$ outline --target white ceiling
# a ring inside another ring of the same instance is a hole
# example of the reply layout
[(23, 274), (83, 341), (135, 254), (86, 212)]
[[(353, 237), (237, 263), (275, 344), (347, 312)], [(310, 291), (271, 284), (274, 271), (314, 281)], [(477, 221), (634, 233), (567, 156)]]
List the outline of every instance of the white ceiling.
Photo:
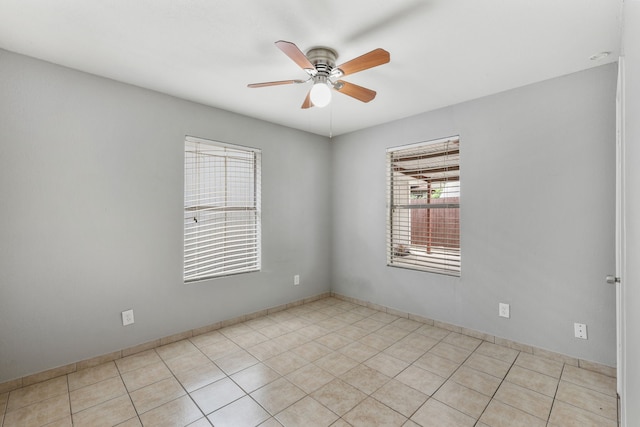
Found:
[[(238, 113), (322, 135), (337, 135), (615, 61), (619, 54), (622, 0), (314, 0), (0, 0), (0, 48)], [(378, 92), (375, 100), (365, 104), (336, 92), (329, 107), (304, 110), (300, 108), (310, 86), (305, 84), (249, 89), (247, 83), (306, 78), (307, 74), (273, 45), (276, 40), (292, 41), (303, 51), (315, 46), (329, 46), (339, 53), (338, 64), (380, 47), (390, 52), (391, 62), (347, 77), (343, 79)], [(604, 50), (612, 54), (596, 62), (588, 57)]]

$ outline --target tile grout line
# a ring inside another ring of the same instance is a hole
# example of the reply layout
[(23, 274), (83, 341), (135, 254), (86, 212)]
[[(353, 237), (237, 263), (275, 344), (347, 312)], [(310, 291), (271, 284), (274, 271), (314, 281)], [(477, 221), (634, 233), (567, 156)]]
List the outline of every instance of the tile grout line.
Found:
[[(4, 412), (0, 418), (0, 426), (4, 426), (7, 421), (7, 415), (15, 413), (24, 410), (29, 407), (32, 407), (51, 400), (64, 396), (70, 397), (68, 386), (67, 373), (54, 378), (38, 383), (31, 384), (25, 387), (22, 387), (18, 389), (7, 392), (7, 400), (4, 406)], [(10, 410), (8, 405), (12, 394), (17, 391), (30, 387), (36, 386), (41, 383), (54, 380), (62, 381), (62, 377), (64, 377), (66, 387), (66, 391), (53, 394), (39, 400), (35, 400), (28, 403), (24, 403)], [(53, 420), (46, 420), (50, 422), (62, 420), (66, 415), (62, 415), (58, 418)], [(69, 416), (71, 416), (70, 403), (69, 404)]]
[[(221, 371), (225, 376), (225, 378), (230, 380), (244, 392), (244, 396), (230, 402), (211, 412), (213, 413), (245, 397), (248, 397), (265, 411), (269, 416), (269, 418), (275, 418), (275, 415), (271, 415), (271, 413), (258, 402), (239, 384), (228, 374), (214, 362), (216, 361), (212, 359), (207, 355), (194, 343), (189, 339), (187, 339), (195, 348)], [(191, 395), (191, 393), (187, 391), (183, 384), (175, 377), (175, 373), (166, 365), (166, 361), (160, 356), (159, 357), (167, 367), (174, 377), (185, 391), (191, 400), (201, 412), (206, 420), (211, 424), (207, 414), (204, 411), (195, 401)], [(233, 339), (222, 334), (225, 338), (233, 342), (237, 345), (244, 351), (251, 354), (246, 348), (236, 343)], [(247, 369), (263, 362), (256, 358), (258, 362), (237, 372), (240, 372), (245, 369)], [(223, 380), (219, 379), (209, 384), (203, 386), (193, 391), (194, 392), (210, 385), (221, 380)], [(254, 331), (258, 332), (258, 330), (250, 327), (252, 326), (246, 325)], [(257, 389), (256, 390), (266, 386), (271, 383), (268, 383)], [(285, 377), (279, 374), (280, 378), (284, 378)], [(239, 323), (241, 324), (246, 323), (246, 321)], [(220, 357), (226, 357), (225, 355)]]
[[(431, 395), (428, 395), (428, 399), (419, 407), (414, 411), (409, 419), (411, 419), (419, 409), (431, 399), (434, 399), (439, 402), (449, 407), (451, 407), (443, 402), (441, 402), (433, 396), (442, 388), (442, 387), (458, 370), (467, 359), (471, 356), (472, 352), (465, 359), (448, 377), (446, 377), (444, 381), (435, 389)], [(453, 331), (449, 331), (449, 333), (443, 337), (435, 344), (420, 357), (422, 357), (428, 353), (432, 349), (439, 344), (443, 342), (444, 339), (454, 333)], [(453, 408), (459, 412), (463, 413), (457, 409)], [(449, 359), (443, 357), (444, 359), (449, 360)], [(409, 365), (412, 366), (413, 364)], [(435, 355), (441, 357), (441, 356)]]
[[(268, 414), (270, 418), (274, 418), (276, 416), (272, 414), (258, 402), (239, 384), (228, 374), (221, 368), (207, 355), (196, 345), (192, 341), (192, 343), (198, 350), (202, 354), (222, 372), (226, 376), (222, 379), (228, 379), (244, 392), (244, 396), (227, 403), (211, 412), (211, 414), (245, 397), (248, 397), (259, 406)], [(222, 334), (224, 338), (239, 346), (240, 349), (250, 354), (255, 358), (246, 348), (238, 344), (231, 338), (223, 334)], [(208, 416), (200, 406), (194, 401), (195, 404), (204, 415), (205, 419), (211, 424), (211, 422), (208, 418)], [(197, 389), (194, 392), (222, 380), (220, 379)], [(264, 362), (256, 358), (259, 362), (239, 371), (238, 372)], [(248, 327), (257, 332), (257, 330), (248, 325)], [(187, 392), (192, 400), (193, 402), (193, 398), (189, 392)], [(268, 383), (257, 389), (259, 389), (271, 383)], [(239, 324), (243, 324), (247, 322), (242, 322)], [(234, 354), (234, 352), (228, 354)], [(220, 357), (226, 357), (226, 355)]]
[[(412, 366), (415, 361), (419, 359), (425, 355), (434, 347), (440, 343), (448, 336), (452, 333), (454, 332), (450, 331), (449, 332), (449, 333), (439, 340), (437, 340), (439, 341), (428, 349), (430, 350), (426, 350), (421, 356), (416, 359), (406, 367), (393, 377), (391, 377), (389, 381), (388, 381), (369, 395), (367, 396), (374, 399), (384, 405), (388, 407), (385, 403), (380, 401), (374, 397), (373, 398), (373, 393), (374, 393), (387, 384), (393, 380), (399, 375), (407, 369)], [(423, 394), (427, 395), (427, 399), (415, 410), (411, 413), (408, 417), (403, 414), (400, 413), (392, 408), (389, 409), (393, 410), (408, 419), (406, 420), (411, 420), (411, 418), (417, 412), (418, 412), (421, 407), (429, 400), (434, 398), (433, 396), (446, 382), (457, 370), (459, 367), (454, 370), (450, 376), (446, 378), (444, 382), (430, 395), (423, 393)], [(407, 387), (422, 393), (420, 390), (415, 389), (412, 387), (407, 385)], [(378, 354), (382, 353), (385, 351), (383, 350), (381, 351), (379, 351)], [(371, 356), (368, 360), (376, 356)], [(397, 339), (396, 343), (400, 341), (402, 339), (398, 340)], [(390, 346), (389, 346), (385, 348), (385, 350), (389, 348)], [(409, 335), (411, 332), (410, 333), (405, 336), (405, 337)], [(360, 363), (363, 364), (364, 364), (364, 362)], [(469, 355), (467, 358), (470, 357)], [(376, 331), (372, 332), (373, 333)], [(429, 372), (431, 371), (426, 371)], [(393, 357), (392, 355), (391, 357)], [(449, 360), (448, 358), (447, 360)], [(462, 366), (461, 364), (460, 366)], [(421, 367), (420, 369), (422, 369)], [(436, 373), (435, 375), (437, 375)], [(404, 384), (403, 382), (402, 384)], [(466, 362), (466, 359), (465, 360)], [(345, 421), (346, 423), (346, 420)], [(415, 424), (415, 421), (414, 422)]]
[[(441, 403), (446, 406), (451, 408), (447, 403), (441, 402), (433, 396), (442, 388), (442, 386), (450, 380), (451, 380), (453, 376), (464, 364), (478, 349), (481, 345), (484, 340), (478, 339), (481, 341), (471, 352), (463, 361), (458, 364), (459, 365), (449, 376), (445, 378), (445, 381), (430, 395), (426, 395), (428, 396), (427, 400), (414, 411), (411, 415), (407, 417), (403, 414), (400, 413), (392, 408), (390, 409), (404, 417), (411, 421), (411, 418), (428, 400), (433, 399)], [(460, 335), (467, 336), (459, 332), (451, 331), (447, 330), (448, 333), (437, 341), (437, 343), (432, 346), (427, 350), (419, 357), (416, 360), (425, 355), (432, 349), (440, 343), (444, 342), (457, 348), (462, 348), (460, 349), (468, 350), (466, 348), (458, 346), (454, 344), (443, 341), (454, 332)], [(407, 369), (415, 363), (415, 359), (414, 362), (411, 363), (401, 371), (395, 376), (390, 378), (387, 382), (370, 394), (368, 396), (388, 407), (384, 402), (381, 402), (373, 396), (373, 393), (383, 387), (396, 377)], [(383, 353), (387, 349), (393, 345), (388, 346), (383, 350), (379, 350), (377, 354), (371, 357), (360, 363), (362, 365), (368, 360), (369, 360), (377, 355)], [(487, 404), (480, 415), (481, 416), (484, 412), (495, 395), (497, 387)], [(400, 341), (407, 336), (416, 331), (417, 330), (409, 331), (404, 337), (396, 340), (394, 344)], [(378, 331), (386, 326), (390, 325), (394, 322), (392, 322), (376, 330), (369, 333), (365, 336), (371, 335)], [(452, 408), (453, 409), (466, 415), (468, 415), (456, 408)], [(445, 357), (442, 358), (448, 360), (454, 363), (458, 363)], [(499, 387), (504, 379), (508, 373), (508, 370), (507, 372), (501, 381)], [(509, 371), (515, 362), (516, 356), (509, 369)], [(474, 425), (479, 422), (480, 417), (479, 416)], [(365, 319), (370, 317), (374, 315), (373, 313), (372, 315), (365, 317)], [(427, 335), (423, 336), (430, 338), (434, 338)], [(490, 356), (486, 356), (494, 359), (496, 359)], [(521, 353), (518, 351), (518, 355)], [(435, 355), (441, 357), (443, 356)], [(499, 358), (495, 360), (500, 360)], [(472, 367), (468, 369), (473, 369)], [(413, 389), (413, 387), (409, 387)], [(426, 370), (429, 372), (431, 371)], [(342, 417), (339, 418), (342, 419)], [(397, 317), (400, 318), (402, 317)], [(423, 322), (418, 322), (421, 323)], [(418, 333), (420, 332), (415, 332)], [(473, 338), (475, 337), (470, 337)]]
[(556, 398), (560, 384), (560, 382), (562, 379), (566, 365), (566, 363), (563, 363), (563, 364), (558, 381), (554, 394), (551, 407), (547, 418), (547, 426), (549, 427), (551, 424), (551, 415), (556, 404), (557, 400)]
[(67, 393), (69, 401), (69, 415), (71, 419), (71, 421), (72, 427), (74, 423), (73, 418), (73, 414), (71, 404), (71, 393), (69, 379), (69, 374), (65, 375), (65, 377), (67, 385)]
[[(427, 400), (423, 403), (423, 405), (430, 399), (434, 399), (439, 402), (459, 412), (464, 413), (455, 408), (453, 408), (447, 404), (443, 402), (441, 402), (436, 398), (434, 396), (442, 387), (445, 383), (452, 379), (453, 376), (476, 351), (480, 346), (482, 344), (483, 340), (479, 340), (481, 341), (462, 362), (459, 363), (451, 360), (445, 357), (434, 354), (434, 355), (450, 361), (459, 365), (448, 377), (444, 378), (445, 380), (441, 385), (437, 387), (435, 391), (430, 395), (426, 395), (428, 396)], [(445, 339), (453, 333), (457, 333), (453, 331), (448, 331), (448, 333), (437, 341), (437, 343), (430, 347), (428, 351), (427, 349), (420, 357), (416, 359), (417, 360), (427, 354), (432, 349), (439, 344), (443, 342), (444, 342), (457, 348), (460, 348), (466, 350), (468, 350), (463, 347), (460, 347), (454, 344), (449, 343), (444, 341)], [(383, 387), (385, 385), (407, 369), (415, 363), (415, 360), (411, 363), (401, 371), (393, 377), (383, 385), (377, 389), (376, 390), (376, 391)], [(420, 408), (419, 406), (409, 417), (406, 418), (410, 419)], [(402, 340), (402, 338), (398, 340), (397, 339), (395, 343), (394, 344)], [(371, 395), (368, 395), (371, 397), (376, 400), (378, 400), (376, 398)], [(379, 354), (384, 352), (384, 350), (382, 350), (377, 353)], [(409, 335), (410, 333), (415, 331), (410, 331), (405, 337)], [(377, 330), (370, 333), (371, 334), (375, 333)], [(389, 348), (391, 346), (387, 346), (385, 350)], [(368, 360), (376, 356), (371, 356)], [(515, 358), (513, 363), (512, 361), (512, 366), (515, 361)], [(476, 424), (479, 419), (479, 417), (477, 421), (476, 419)], [(364, 365), (364, 362), (360, 363)], [(407, 386), (409, 387), (413, 389), (413, 387)], [(385, 403), (381, 402), (379, 402), (383, 404)], [(459, 333), (457, 334), (464, 335)], [(520, 353), (518, 350), (518, 354)], [(468, 369), (472, 369), (474, 368), (470, 368)], [(426, 370), (429, 372), (431, 371)], [(392, 409), (393, 411), (393, 408), (389, 408)], [(458, 384), (457, 381), (456, 384)], [(430, 336), (425, 336), (428, 337)], [(429, 337), (432, 338), (434, 337)], [(486, 356), (489, 357), (491, 356)], [(506, 378), (506, 373), (505, 376)], [(416, 390), (419, 391), (421, 390)], [(495, 391), (494, 394), (495, 396)], [(483, 412), (484, 414), (484, 409)]]
[[(248, 397), (259, 406), (268, 414), (269, 414), (270, 418), (274, 418), (275, 416), (270, 414), (268, 410), (265, 408), (258, 402), (239, 384), (228, 374), (221, 368), (210, 358), (205, 354), (205, 355), (220, 371), (224, 373), (226, 379), (230, 380), (234, 384), (238, 387), (244, 392), (244, 396), (239, 397), (239, 398), (227, 403), (219, 408), (218, 408), (213, 411), (209, 415), (205, 414), (204, 410), (193, 400), (193, 398), (189, 392), (187, 393), (197, 406), (204, 415), (204, 418), (212, 425), (214, 424), (209, 420), (208, 416), (219, 410), (232, 404), (236, 402), (245, 397)], [(242, 370), (247, 369), (258, 364), (263, 362), (258, 360), (258, 363), (245, 368), (235, 373), (241, 372)], [(198, 389), (199, 390), (221, 380), (217, 380)], [(243, 350), (250, 354), (243, 346), (238, 346)], [(229, 340), (233, 341), (230, 337), (225, 337)], [(201, 350), (198, 348), (200, 352)]]
[[(343, 416), (341, 416), (334, 411), (315, 399), (311, 394), (325, 386), (326, 384), (322, 385), (322, 386), (315, 390), (310, 393), (306, 393), (303, 397), (285, 408), (282, 409), (278, 414), (281, 413), (298, 402), (302, 400), (307, 397), (309, 397), (316, 402), (321, 405), (328, 410), (338, 417), (336, 421), (341, 420), (349, 424), (346, 420), (342, 417), (352, 411), (355, 407), (346, 412)], [(374, 357), (375, 356), (372, 356), (368, 358), (361, 362), (356, 361), (352, 359), (340, 352), (339, 353), (339, 349), (334, 349), (330, 347), (326, 346), (325, 347), (332, 351), (326, 355), (330, 355), (335, 353), (338, 353), (358, 363), (358, 365), (352, 369), (354, 369), (359, 366), (364, 364), (364, 362)], [(336, 333), (337, 330), (327, 330), (326, 329), (327, 333), (315, 338), (307, 342), (316, 342), (316, 340), (324, 337)], [(326, 356), (325, 354), (325, 356), (319, 358), (314, 361), (311, 361), (307, 364), (312, 364), (316, 367), (324, 371), (325, 370), (321, 367), (315, 364), (316, 361), (321, 359)], [(362, 337), (360, 338), (364, 338), (366, 336), (370, 335), (376, 331), (371, 332), (365, 331), (364, 329), (362, 330), (368, 333)], [(329, 372), (329, 374), (333, 376), (335, 378), (331, 381), (338, 379), (342, 381), (339, 376), (336, 376)], [(374, 315), (372, 314), (368, 315), (370, 316), (364, 316), (363, 319), (358, 320), (358, 321), (366, 319)], [(358, 322), (351, 323), (343, 322), (349, 325), (351, 325), (356, 326), (353, 324)], [(367, 398), (372, 397), (369, 393), (365, 399), (363, 399), (363, 402)], [(342, 310), (346, 313), (352, 310)], [(285, 377), (287, 376), (282, 376), (282, 378), (285, 378), (288, 382), (289, 380)], [(276, 415), (272, 415), (277, 421)], [(382, 353), (379, 350), (377, 354)], [(358, 341), (360, 340), (354, 340), (354, 342)], [(290, 351), (293, 349), (290, 349), (286, 351)], [(301, 346), (298, 346), (294, 348), (297, 348)], [(343, 346), (339, 348), (342, 348), (346, 346)], [(296, 385), (292, 383), (293, 385), (297, 387)], [(320, 343), (319, 343), (317, 344), (324, 345)], [(346, 337), (344, 337), (348, 339), (350, 338)], [(317, 311), (319, 310), (315, 310), (313, 311)], [(299, 317), (301, 316), (297, 316), (295, 317)], [(346, 371), (349, 372), (351, 369), (350, 370)]]
[[(339, 349), (335, 349), (328, 347), (332, 352), (328, 354), (333, 354), (337, 353), (342, 355), (352, 360), (358, 364), (354, 367), (347, 371), (348, 373), (352, 369), (354, 369), (359, 366), (365, 365), (365, 362), (382, 353), (393, 344), (388, 346), (383, 350), (378, 350), (376, 347), (377, 353), (360, 362), (353, 359), (339, 351)], [(308, 393), (303, 397), (280, 411), (279, 413), (283, 412), (288, 408), (306, 397), (309, 397), (321, 405), (326, 408), (331, 412), (339, 418), (337, 419), (348, 423), (343, 417), (352, 411), (355, 407), (346, 412), (342, 417), (334, 411), (315, 399), (311, 394), (314, 392)], [(359, 342), (359, 340), (365, 337), (373, 334), (388, 325), (392, 323), (388, 323), (383, 326), (382, 327), (370, 332), (362, 328), (360, 328), (354, 324), (362, 320), (367, 319), (375, 315), (377, 313), (372, 313), (355, 322), (350, 323), (348, 322), (343, 322), (348, 326), (353, 326), (357, 327), (367, 333), (359, 339), (353, 341), (355, 342)], [(382, 387), (391, 381), (395, 377), (390, 377), (390, 379), (371, 393), (366, 395), (365, 399), (363, 401), (367, 399), (367, 398), (371, 398), (387, 407), (388, 406), (378, 400), (374, 396), (373, 398), (373, 394)], [(316, 340), (334, 333), (338, 333), (337, 330), (327, 330), (327, 333), (307, 342), (316, 342)], [(320, 369), (324, 369), (316, 364), (317, 359), (316, 361), (311, 361), (307, 364), (312, 364)], [(406, 417), (402, 414), (392, 408), (388, 408), (391, 410), (408, 419), (410, 417)], [(342, 381), (339, 376), (336, 376), (329, 372), (334, 378)], [(350, 312), (352, 310), (346, 310), (340, 309), (346, 313)], [(324, 386), (323, 384), (318, 390)], [(285, 376), (281, 377), (286, 379)], [(397, 343), (400, 340), (396, 340)], [(295, 348), (300, 347), (299, 345)], [(346, 347), (344, 346), (339, 348)], [(275, 414), (273, 417), (275, 418)], [(317, 311), (319, 310), (314, 310)], [(296, 316), (299, 317), (301, 316)], [(344, 337), (347, 338), (349, 337)], [(367, 344), (362, 344), (365, 345)]]
[[(481, 344), (480, 342), (473, 351), (466, 357), (464, 361), (460, 363), (458, 367), (449, 375), (443, 384), (441, 384), (431, 397), (432, 398), (433, 398), (437, 401), (451, 408), (449, 405), (441, 401), (434, 397), (432, 396), (434, 395), (440, 390), (445, 383), (451, 379), (460, 368), (464, 366), (464, 364), (477, 350), (482, 344), (483, 340), (481, 340)], [(483, 410), (476, 420), (474, 424), (474, 426), (478, 423), (481, 417), (482, 416), (493, 399), (493, 398), (497, 392), (498, 389), (506, 377), (506, 376), (515, 362), (516, 359), (514, 359), (514, 362), (512, 362), (511, 366), (507, 372), (494, 392), (489, 401), (485, 406)], [(452, 408), (453, 409), (466, 415), (469, 415), (465, 413), (456, 408)], [(450, 335), (451, 334), (447, 334), (440, 342)], [(519, 355), (520, 351), (518, 351)], [(472, 369), (474, 368), (470, 368), (468, 369)], [(454, 381), (455, 383), (455, 380), (451, 380)], [(456, 384), (458, 384), (457, 381)], [(454, 332), (449, 332), (452, 333)], [(489, 357), (491, 356), (486, 356)], [(500, 359), (495, 359), (498, 360)], [(462, 386), (465, 387), (467, 386)]]
[[(116, 370), (120, 379), (121, 380), (126, 392), (130, 402), (135, 412), (136, 416), (134, 417), (138, 419), (138, 421), (142, 424), (138, 410), (133, 401), (130, 393), (123, 378), (122, 377), (122, 373), (115, 360), (111, 362), (113, 362), (116, 368)], [(123, 421), (126, 422), (133, 418), (133, 417), (128, 420)], [(118, 360), (122, 360), (124, 358), (122, 358)], [(155, 353), (155, 348), (154, 351)]]
[[(516, 355), (510, 365), (509, 368), (501, 380), (500, 383), (492, 395), (489, 401), (476, 421), (475, 425), (479, 424), (483, 414), (487, 411), (486, 410), (494, 399), (497, 392), (505, 381), (512, 368), (514, 367), (518, 358), (522, 352), (518, 350)], [(511, 407), (511, 405), (504, 404)], [(495, 360), (500, 360), (499, 358)], [(519, 408), (514, 408), (517, 409)]]
[[(206, 415), (202, 409), (193, 398), (190, 393), (185, 387), (178, 379), (173, 371), (167, 364), (166, 360), (159, 354), (154, 347), (154, 351), (158, 356), (163, 364), (168, 370), (171, 374), (173, 379), (177, 382), (184, 391), (191, 401), (198, 409), (203, 416), (204, 419), (211, 424)], [(208, 358), (196, 345), (191, 342), (189, 338), (185, 339), (190, 342), (201, 354)], [(132, 400), (132, 403), (141, 423), (140, 415)], [(170, 401), (163, 404), (163, 405), (167, 403), (172, 402), (183, 397), (184, 396), (180, 396)], [(149, 412), (157, 408), (153, 408), (146, 412)], [(214, 362), (210, 361), (216, 366)], [(129, 396), (131, 400), (131, 397), (129, 392)], [(174, 358), (181, 357), (178, 356)], [(198, 418), (198, 420), (203, 418)], [(220, 370), (223, 372), (225, 371)], [(125, 386), (126, 389), (126, 383)], [(166, 344), (169, 345), (171, 344)], [(205, 387), (207, 386), (202, 386)]]
[(5, 403), (4, 404), (4, 409), (2, 417), (0, 424), (0, 426), (4, 426), (4, 422), (5, 422), (8, 410), (8, 406), (10, 394), (12, 392), (7, 392), (7, 399)]
[[(616, 418), (615, 420), (593, 411), (589, 409), (574, 405), (574, 404), (562, 400), (556, 399), (557, 394), (561, 382), (565, 380), (565, 383), (571, 384), (577, 387), (582, 388), (591, 392), (597, 393), (602, 395), (606, 397), (612, 398), (617, 400), (617, 391), (616, 396), (608, 395), (592, 388), (581, 385), (571, 381), (562, 379), (567, 364), (563, 364), (563, 367), (558, 381), (558, 385), (555, 392), (553, 400), (553, 404), (552, 409), (556, 402), (560, 402), (563, 404), (584, 412), (612, 421), (616, 422), (616, 424), (620, 425), (619, 414), (616, 408)], [(548, 427), (552, 426), (550, 423), (551, 409), (549, 415)]]
[[(358, 364), (347, 371), (348, 372), (360, 366), (365, 365), (366, 361), (370, 360), (380, 354), (393, 345), (393, 343), (382, 350), (375, 349), (377, 353), (360, 362), (350, 358), (349, 356), (344, 354), (337, 349), (336, 350), (332, 349), (332, 353), (328, 353), (331, 354), (338, 353), (352, 360)], [(389, 325), (394, 322), (387, 323), (383, 326), (375, 330), (370, 332), (354, 324), (360, 321), (367, 319), (373, 316), (378, 313), (373, 313), (368, 316), (362, 317), (364, 318), (352, 323), (344, 322), (348, 326), (353, 326), (363, 330), (363, 331), (367, 333), (360, 338), (352, 341), (355, 342), (360, 342), (360, 339), (364, 338), (371, 335)], [(388, 383), (396, 377), (390, 377), (388, 381), (383, 384), (370, 393), (369, 394), (365, 393), (366, 396), (360, 403), (364, 401), (369, 398), (373, 399), (396, 413), (397, 413), (408, 420), (411, 418), (400, 413), (394, 409), (389, 407), (385, 404), (374, 397), (373, 394)], [(359, 403), (355, 406), (347, 411), (342, 417), (330, 408), (328, 408), (320, 402), (318, 402), (321, 405), (326, 408), (338, 417), (338, 420), (341, 420), (348, 424), (350, 424), (343, 418), (348, 414), (357, 407)], [(336, 331), (343, 328), (340, 328), (336, 330), (329, 331), (324, 335), (318, 338), (329, 335), (335, 333), (339, 333)], [(310, 393), (306, 395), (310, 397), (316, 402), (318, 401), (310, 395), (312, 394)], [(338, 380), (342, 381), (340, 376), (333, 376)], [(408, 366), (399, 372), (396, 376), (408, 368)], [(322, 368), (316, 365), (314, 360), (314, 362), (310, 362), (322, 370)], [(342, 310), (346, 313), (350, 312), (352, 310)], [(401, 340), (396, 340), (394, 344), (399, 341)], [(343, 346), (339, 349), (346, 347), (347, 346)], [(344, 335), (338, 334), (342, 337)], [(410, 334), (408, 333), (405, 337)], [(346, 372), (341, 374), (344, 375)], [(367, 345), (362, 343), (360, 344)], [(348, 337), (344, 337), (348, 339)], [(315, 339), (311, 341), (315, 341)]]

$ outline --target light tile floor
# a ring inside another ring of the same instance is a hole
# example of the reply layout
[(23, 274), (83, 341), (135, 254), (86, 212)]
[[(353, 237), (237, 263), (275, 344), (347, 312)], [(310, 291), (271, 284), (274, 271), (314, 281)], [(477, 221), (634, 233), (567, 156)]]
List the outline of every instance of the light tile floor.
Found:
[(16, 426), (223, 426), (420, 426), (535, 427), (578, 426), (617, 427), (617, 409), (615, 379), (602, 374), (514, 350), (470, 337), (333, 298), (327, 298), (222, 329), (0, 395), (0, 417), (3, 427)]

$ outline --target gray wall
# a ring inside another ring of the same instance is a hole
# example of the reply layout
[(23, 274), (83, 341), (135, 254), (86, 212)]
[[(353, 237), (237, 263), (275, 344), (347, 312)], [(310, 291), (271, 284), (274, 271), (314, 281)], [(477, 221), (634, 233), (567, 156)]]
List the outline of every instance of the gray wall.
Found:
[[(614, 269), (615, 113), (616, 65), (607, 65), (335, 138), (333, 149), (333, 210), (332, 291), (586, 360), (615, 366), (615, 290), (603, 280)], [(462, 278), (458, 278), (385, 266), (385, 148), (447, 136), (461, 135), (461, 220)], [(573, 322), (587, 323), (589, 340), (574, 339)], [(511, 304), (511, 319), (498, 318), (498, 302)]]
[(622, 285), (625, 289), (624, 309), (626, 328), (626, 369), (626, 390), (625, 394), (627, 427), (640, 425), (640, 372), (640, 323), (640, 257), (640, 194), (638, 190), (640, 186), (640, 122), (640, 53), (640, 1), (630, 0), (624, 2), (624, 29), (623, 40), (625, 63), (625, 88), (626, 122), (625, 135), (626, 145), (625, 174), (626, 188), (624, 193), (626, 225), (626, 269), (622, 273)]
[[(0, 50), (0, 382), (12, 379), (259, 310), (326, 292), (329, 288), (330, 217), (328, 172), (331, 146), (327, 139), (111, 81)], [(188, 285), (182, 284), (182, 255), (183, 151), (185, 134), (262, 148), (263, 271)], [(120, 312), (133, 307), (136, 323), (122, 328)], [(293, 274), (301, 274), (301, 286), (293, 287)]]

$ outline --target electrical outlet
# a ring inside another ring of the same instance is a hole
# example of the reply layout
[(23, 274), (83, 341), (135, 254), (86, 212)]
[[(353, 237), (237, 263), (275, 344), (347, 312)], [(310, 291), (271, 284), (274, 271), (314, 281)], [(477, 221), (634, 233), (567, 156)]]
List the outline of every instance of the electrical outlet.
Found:
[(499, 316), (502, 317), (506, 318), (510, 318), (510, 308), (509, 304), (503, 303), (499, 303)]
[(134, 314), (132, 309), (125, 311), (122, 312), (122, 320), (123, 326), (126, 326), (134, 323)]
[(300, 284), (300, 276), (298, 275), (294, 275), (294, 285), (296, 285), (296, 286)]
[(587, 328), (586, 324), (576, 323), (574, 323), (574, 334), (576, 338), (584, 339), (588, 339), (587, 336)]

